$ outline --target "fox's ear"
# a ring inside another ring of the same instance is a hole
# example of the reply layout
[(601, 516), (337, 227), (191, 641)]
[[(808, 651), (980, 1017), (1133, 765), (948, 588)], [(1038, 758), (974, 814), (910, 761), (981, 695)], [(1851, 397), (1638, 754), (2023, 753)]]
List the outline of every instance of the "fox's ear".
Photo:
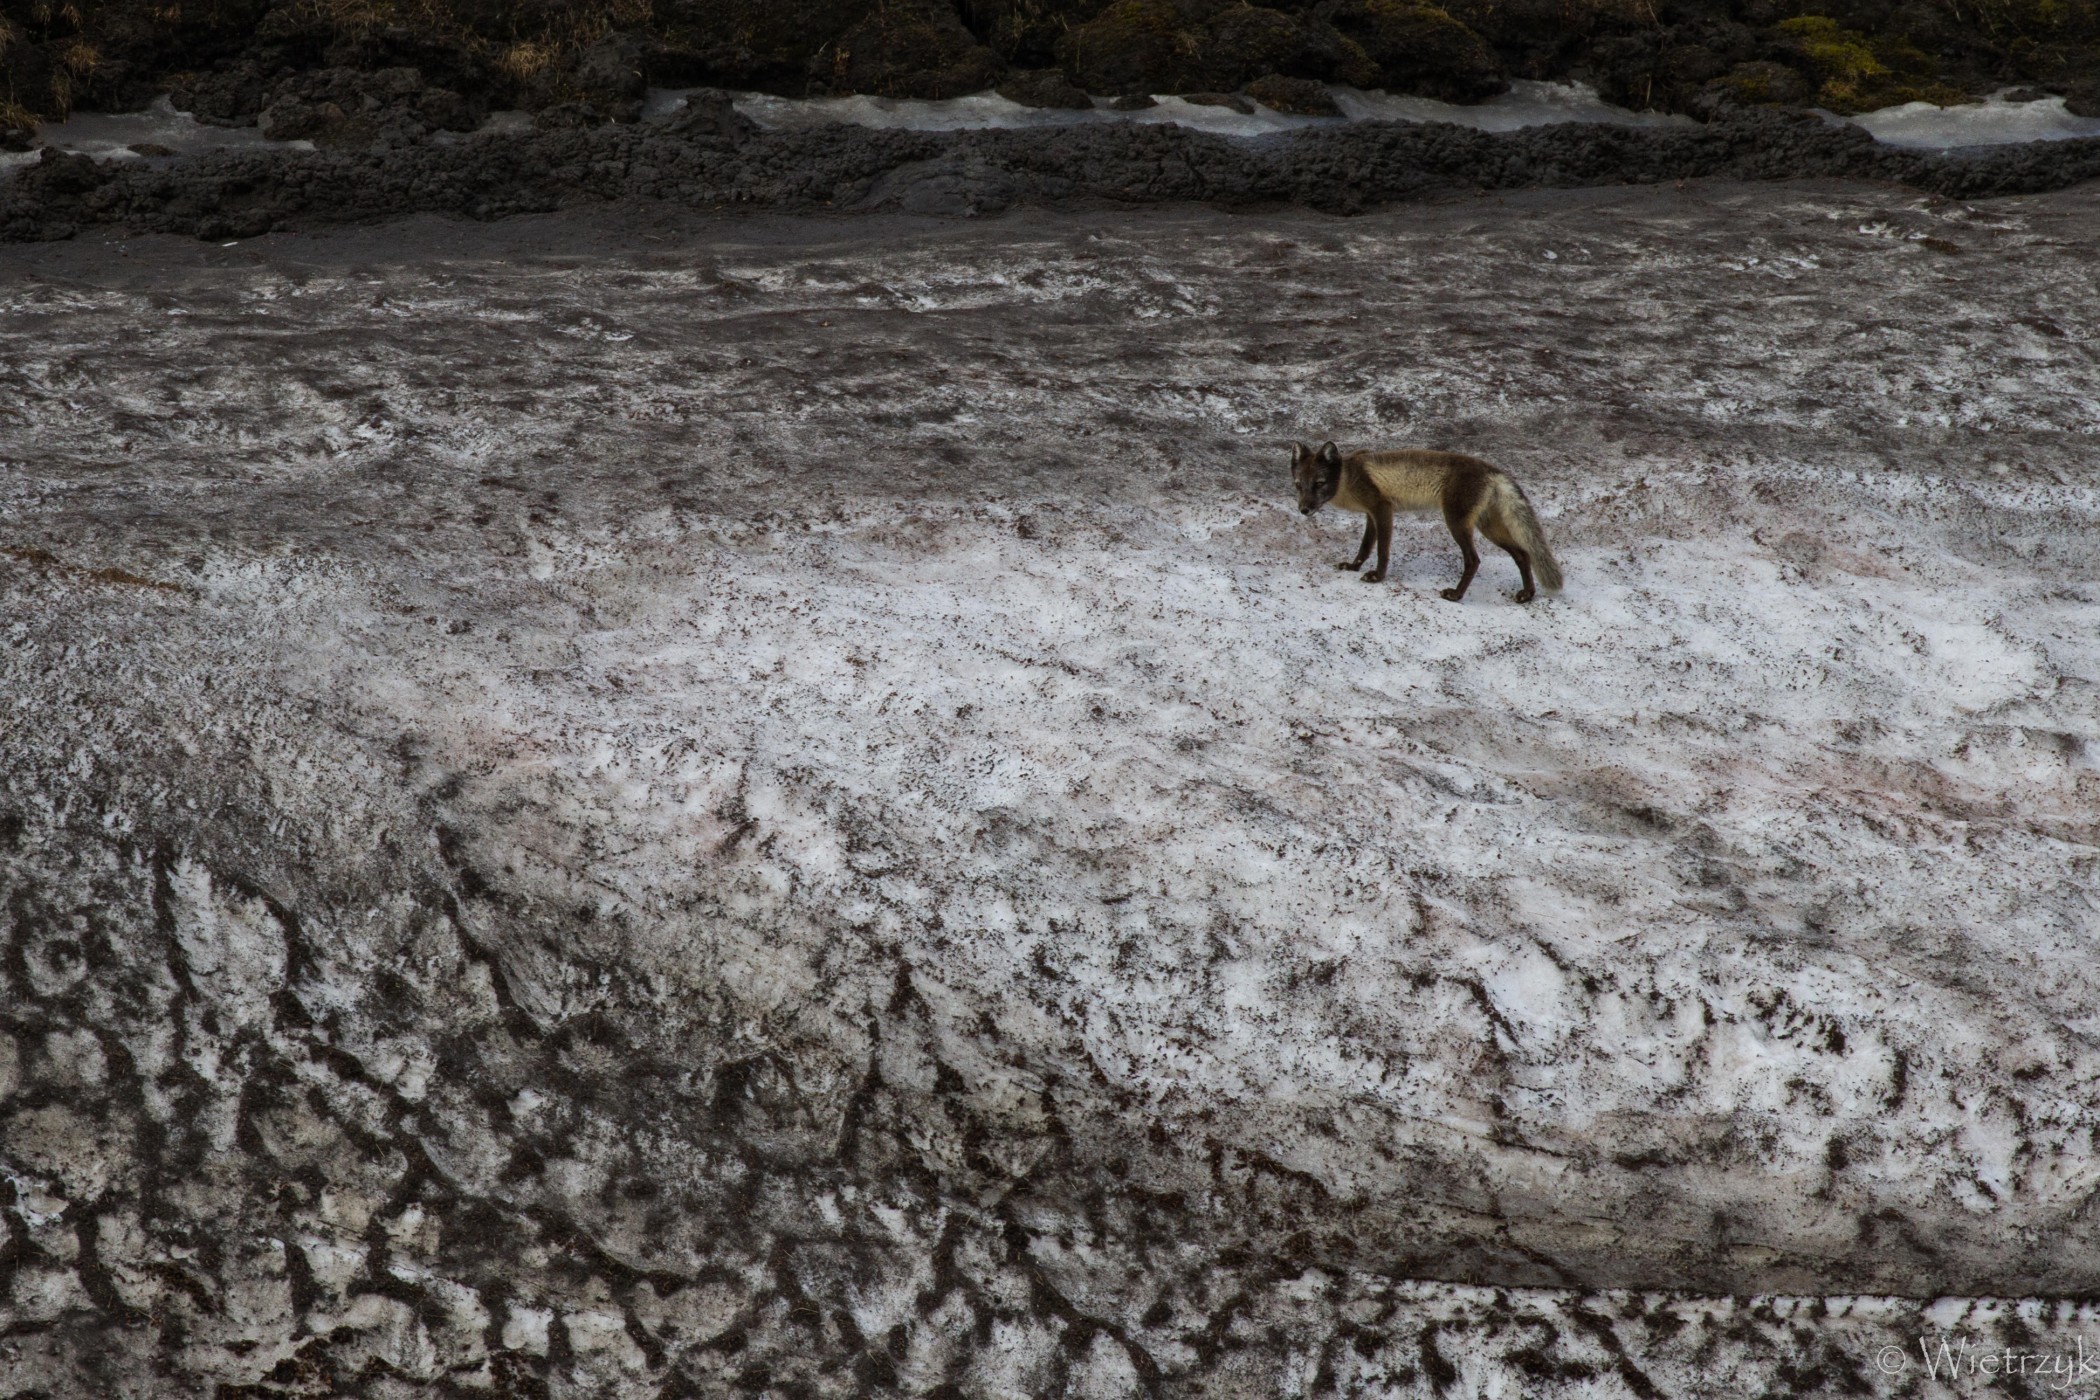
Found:
[(1294, 464), (1314, 455), (1314, 451), (1310, 445), (1302, 441), (1293, 441), (1292, 446), (1292, 453)]
[(1337, 444), (1332, 441), (1328, 441), (1319, 449), (1318, 456), (1320, 461), (1324, 464), (1330, 466), (1338, 465), (1340, 461), (1340, 455)]

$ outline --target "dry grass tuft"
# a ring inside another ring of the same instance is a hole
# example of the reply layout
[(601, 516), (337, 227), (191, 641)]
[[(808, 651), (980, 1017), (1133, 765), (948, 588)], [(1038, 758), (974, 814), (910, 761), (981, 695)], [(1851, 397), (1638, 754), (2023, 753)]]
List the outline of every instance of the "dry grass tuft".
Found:
[(515, 81), (524, 82), (550, 70), (559, 60), (561, 49), (551, 42), (528, 40), (509, 45), (496, 58), (496, 68)]

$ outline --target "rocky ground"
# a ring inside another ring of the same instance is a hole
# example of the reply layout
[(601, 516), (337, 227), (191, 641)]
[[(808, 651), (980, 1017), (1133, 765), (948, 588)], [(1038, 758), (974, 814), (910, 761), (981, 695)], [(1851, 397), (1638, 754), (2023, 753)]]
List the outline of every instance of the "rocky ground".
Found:
[(0, 0), (0, 146), (32, 141), (35, 124), (75, 109), (132, 110), (167, 90), (207, 120), (259, 124), (348, 147), (460, 128), (488, 110), (522, 108), (555, 125), (635, 117), (644, 86), (712, 85), (795, 95), (838, 93), (941, 99), (994, 87), (1036, 106), (1149, 93), (1248, 94), (1287, 110), (1320, 110), (1327, 82), (1475, 102), (1519, 79), (1583, 79), (1621, 106), (1705, 115), (1735, 107), (1820, 105), (1847, 112), (1917, 100), (1950, 101), (2007, 86), (2038, 84), (2100, 114), (2100, 7), (2091, 0), (1564, 0), (1270, 0), (616, 0), (422, 0), (411, 7), (382, 0), (106, 0), (80, 5)]
[[(2028, 1393), (2089, 1393), (2095, 1334), (2096, 806), (2100, 192), (1960, 203), (1872, 185), (1695, 183), (1679, 188), (1457, 197), (1344, 220), (1301, 210), (1036, 210), (971, 224), (907, 217), (706, 219), (648, 203), (481, 224), (418, 220), (238, 244), (94, 236), (0, 250), (0, 910), (0, 1394), (581, 1395), (1975, 1394), (2017, 1363)], [(1434, 523), (1402, 521), (1387, 585), (1337, 573), (1354, 528), (1288, 508), (1284, 442), (1326, 436), (1460, 446), (1504, 461), (1529, 488), (1568, 573), (1567, 593), (1520, 608), (1498, 557), (1463, 606), (1441, 601), (1457, 557)]]
[(67, 238), (86, 228), (183, 233), (219, 240), (425, 211), (479, 219), (646, 199), (703, 211), (887, 211), (975, 218), (1021, 206), (1064, 208), (1201, 201), (1232, 209), (1287, 204), (1346, 214), (1454, 192), (1684, 181), (1697, 178), (1782, 179), (1815, 175), (1891, 182), (1958, 199), (2053, 190), (2100, 177), (2100, 138), (2033, 142), (1943, 155), (1881, 146), (1862, 129), (1799, 113), (1739, 109), (1701, 125), (1637, 128), (1575, 122), (1496, 133), (1441, 123), (1361, 122), (1251, 139), (1206, 134), (1173, 125), (965, 131), (875, 130), (847, 125), (761, 132), (716, 93), (653, 121), (346, 150), (235, 149), (185, 157), (102, 161), (53, 149), (0, 185), (0, 241)]

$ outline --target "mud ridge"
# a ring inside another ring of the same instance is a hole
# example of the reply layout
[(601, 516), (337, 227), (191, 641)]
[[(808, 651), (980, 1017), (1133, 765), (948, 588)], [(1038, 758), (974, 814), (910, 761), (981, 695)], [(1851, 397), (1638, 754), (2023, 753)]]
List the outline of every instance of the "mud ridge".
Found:
[(1343, 215), (1451, 192), (1644, 184), (1713, 177), (1747, 180), (1830, 177), (1885, 181), (1959, 199), (2046, 192), (2100, 177), (2100, 140), (2067, 140), (1936, 156), (1882, 146), (1861, 131), (1790, 111), (1733, 111), (1698, 129), (1628, 129), (1575, 123), (1494, 134), (1437, 124), (1374, 123), (1247, 141), (1162, 126), (928, 133), (842, 127), (802, 132), (757, 132), (723, 101), (682, 112), (672, 120), (358, 152), (219, 152), (144, 166), (107, 164), (53, 150), (0, 189), (0, 240), (60, 240), (92, 226), (224, 238), (427, 212), (486, 219), (634, 198), (710, 210), (877, 211), (968, 217), (1029, 205), (1203, 201), (1230, 207), (1285, 203)]

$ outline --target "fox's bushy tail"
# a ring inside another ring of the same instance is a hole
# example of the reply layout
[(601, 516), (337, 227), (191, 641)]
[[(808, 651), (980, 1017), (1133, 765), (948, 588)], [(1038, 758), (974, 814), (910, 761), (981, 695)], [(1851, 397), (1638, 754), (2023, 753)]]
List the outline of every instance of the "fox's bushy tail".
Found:
[(1506, 479), (1508, 488), (1504, 503), (1509, 526), (1519, 545), (1530, 557), (1537, 586), (1545, 591), (1557, 592), (1563, 589), (1563, 575), (1526, 496), (1516, 482)]

